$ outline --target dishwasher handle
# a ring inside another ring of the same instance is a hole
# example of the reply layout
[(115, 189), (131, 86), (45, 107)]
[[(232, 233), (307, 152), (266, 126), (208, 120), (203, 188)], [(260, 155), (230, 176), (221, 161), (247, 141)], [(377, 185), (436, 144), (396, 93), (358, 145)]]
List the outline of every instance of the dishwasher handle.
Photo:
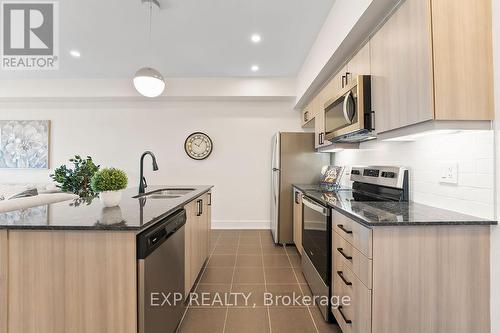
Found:
[(144, 259), (164, 243), (167, 239), (184, 225), (186, 221), (186, 213), (184, 209), (181, 209), (172, 214), (171, 214), (144, 231), (137, 235), (137, 259)]
[(317, 204), (309, 199), (307, 197), (303, 196), (302, 201), (303, 205), (325, 216), (329, 216), (329, 209), (321, 205)]

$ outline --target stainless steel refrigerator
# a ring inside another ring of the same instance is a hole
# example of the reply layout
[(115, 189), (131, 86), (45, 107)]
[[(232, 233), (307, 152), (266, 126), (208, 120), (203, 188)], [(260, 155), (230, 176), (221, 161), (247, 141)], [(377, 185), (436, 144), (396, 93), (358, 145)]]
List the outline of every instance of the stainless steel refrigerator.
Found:
[(293, 201), (292, 184), (315, 184), (319, 182), (322, 167), (330, 164), (330, 154), (326, 153), (317, 153), (314, 148), (314, 133), (301, 133), (279, 132), (273, 136), (272, 145), (272, 187), (271, 210), (271, 229), (275, 244), (288, 244), (293, 243)]

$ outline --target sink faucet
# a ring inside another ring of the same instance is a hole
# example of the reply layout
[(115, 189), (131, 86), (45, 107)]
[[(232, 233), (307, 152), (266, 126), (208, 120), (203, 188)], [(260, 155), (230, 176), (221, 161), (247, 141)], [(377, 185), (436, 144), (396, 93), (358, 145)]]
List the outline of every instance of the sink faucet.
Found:
[(153, 171), (157, 171), (158, 169), (158, 164), (157, 164), (155, 155), (150, 151), (146, 151), (141, 155), (140, 162), (140, 179), (139, 190), (139, 194), (141, 194), (145, 193), (145, 188), (147, 187), (147, 183), (145, 178), (144, 176), (143, 169), (144, 159), (146, 155), (150, 155), (152, 158), (152, 163)]

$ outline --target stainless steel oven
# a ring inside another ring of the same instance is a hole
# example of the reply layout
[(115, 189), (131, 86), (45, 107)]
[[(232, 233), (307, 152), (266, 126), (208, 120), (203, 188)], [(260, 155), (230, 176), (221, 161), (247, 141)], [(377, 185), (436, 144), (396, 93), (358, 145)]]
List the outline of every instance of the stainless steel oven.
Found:
[[(330, 282), (331, 278), (331, 218), (330, 209), (304, 196), (302, 200), (303, 206), (303, 215), (302, 238), (303, 251), (302, 260), (302, 271), (314, 296), (318, 296), (330, 300), (331, 294)], [(330, 305), (321, 305), (317, 303), (325, 320), (330, 321), (332, 317), (330, 309)]]
[(370, 76), (364, 75), (359, 75), (350, 83), (343, 88), (338, 95), (327, 101), (324, 106), (325, 110), (325, 117), (326, 139), (332, 142), (359, 142), (374, 139), (375, 135), (373, 133), (375, 126), (374, 114), (371, 109), (371, 80)]

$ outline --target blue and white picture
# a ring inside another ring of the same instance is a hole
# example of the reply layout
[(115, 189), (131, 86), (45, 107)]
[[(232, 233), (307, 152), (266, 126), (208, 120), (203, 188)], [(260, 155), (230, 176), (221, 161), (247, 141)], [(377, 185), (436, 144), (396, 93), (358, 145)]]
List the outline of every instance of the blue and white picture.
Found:
[(0, 120), (0, 168), (37, 169), (47, 169), (49, 166), (49, 130), (50, 122), (47, 120)]

